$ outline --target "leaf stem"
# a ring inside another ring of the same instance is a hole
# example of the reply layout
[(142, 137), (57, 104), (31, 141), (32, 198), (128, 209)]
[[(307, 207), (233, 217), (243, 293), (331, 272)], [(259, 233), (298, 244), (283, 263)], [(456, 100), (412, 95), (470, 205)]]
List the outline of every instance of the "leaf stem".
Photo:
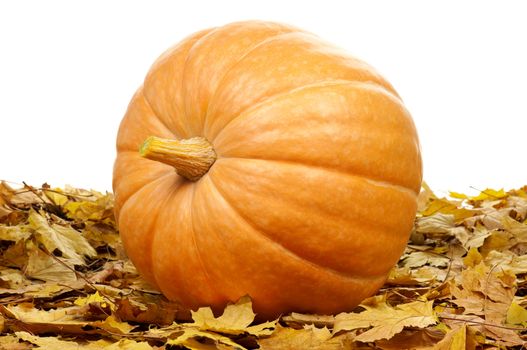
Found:
[(191, 181), (196, 181), (206, 174), (217, 158), (215, 151), (209, 141), (202, 137), (197, 137), (181, 140), (165, 139), (153, 136), (150, 136), (144, 141), (139, 150), (140, 155), (148, 159), (158, 161), (173, 166), (179, 175)]

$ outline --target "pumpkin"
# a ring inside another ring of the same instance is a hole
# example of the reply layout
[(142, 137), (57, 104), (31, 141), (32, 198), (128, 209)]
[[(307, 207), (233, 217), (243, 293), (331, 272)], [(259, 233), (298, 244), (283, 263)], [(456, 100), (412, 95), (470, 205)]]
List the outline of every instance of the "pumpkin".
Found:
[(288, 25), (248, 20), (194, 33), (162, 54), (153, 65), (131, 101), (119, 128), (113, 178), (116, 217), (126, 252), (144, 278), (170, 299), (190, 308), (210, 306), (216, 311), (246, 294), (252, 298), (254, 308), (261, 318), (271, 318), (290, 311), (329, 314), (351, 309), (380, 288), (405, 248), (416, 212), (416, 201), (422, 178), (420, 148), (414, 122), (394, 88), (369, 65), (309, 33)]

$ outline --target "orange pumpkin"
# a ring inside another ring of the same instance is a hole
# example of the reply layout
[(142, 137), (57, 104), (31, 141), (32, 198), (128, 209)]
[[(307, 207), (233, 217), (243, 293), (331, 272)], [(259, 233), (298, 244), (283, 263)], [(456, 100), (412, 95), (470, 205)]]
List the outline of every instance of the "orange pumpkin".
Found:
[(420, 149), (414, 123), (393, 87), (368, 65), (309, 33), (287, 25), (250, 20), (202, 31), (187, 38), (164, 53), (152, 66), (144, 82), (132, 99), (119, 129), (113, 183), (118, 224), (127, 254), (143, 276), (169, 298), (192, 308), (207, 305), (217, 310), (247, 294), (252, 297), (255, 310), (264, 319), (291, 311), (330, 314), (351, 309), (382, 286), (388, 273), (403, 251), (413, 224), (422, 175)]

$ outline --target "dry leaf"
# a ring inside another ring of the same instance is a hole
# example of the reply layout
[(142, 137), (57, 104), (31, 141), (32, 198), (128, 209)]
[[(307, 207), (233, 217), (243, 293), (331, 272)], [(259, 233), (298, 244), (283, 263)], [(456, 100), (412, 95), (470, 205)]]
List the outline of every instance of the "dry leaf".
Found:
[(433, 302), (429, 301), (417, 301), (406, 304), (402, 304), (395, 307), (392, 307), (385, 303), (377, 305), (374, 307), (363, 305), (366, 310), (360, 313), (344, 313), (340, 314), (335, 317), (334, 333), (344, 330), (350, 330), (372, 328), (358, 335), (355, 340), (363, 342), (371, 342), (381, 339), (389, 339), (398, 333), (402, 331), (404, 327), (418, 327), (423, 328), (436, 323), (437, 317), (433, 309)]
[(331, 333), (325, 328), (319, 329), (313, 327), (297, 330), (297, 329), (278, 327), (272, 337), (259, 340), (258, 344), (259, 344), (261, 350), (285, 350), (308, 349), (333, 350), (350, 349), (356, 349), (351, 336), (347, 334), (340, 335), (335, 337), (331, 337)]
[(239, 344), (235, 342), (228, 337), (216, 333), (204, 331), (194, 328), (190, 327), (188, 328), (184, 328), (180, 334), (173, 338), (167, 340), (166, 344), (175, 345), (180, 345), (190, 349), (195, 349), (200, 350), (204, 348), (202, 343), (198, 342), (197, 339), (202, 338), (211, 341), (215, 345), (219, 344), (224, 345), (231, 349), (245, 350), (245, 348)]
[(31, 210), (28, 219), (30, 227), (34, 230), (38, 241), (44, 245), (48, 252), (52, 253), (56, 250), (60, 251), (64, 257), (68, 258), (75, 265), (84, 265), (84, 256), (94, 257), (97, 254), (95, 250), (79, 232), (70, 227), (66, 227), (55, 224), (50, 224), (43, 215)]
[(507, 311), (506, 318), (506, 323), (510, 325), (517, 325), (525, 327), (527, 326), (527, 310), (518, 304), (517, 302), (513, 301)]
[(83, 349), (89, 350), (106, 349), (115, 350), (119, 349), (128, 350), (149, 350), (154, 349), (146, 342), (138, 342), (131, 340), (122, 340), (114, 343), (104, 340), (80, 343), (72, 341), (68, 341), (53, 337), (41, 337), (32, 335), (27, 332), (21, 331), (15, 333), (18, 338), (36, 345), (40, 348), (45, 349), (76, 350)]
[(31, 232), (29, 231), (28, 227), (22, 225), (14, 226), (7, 226), (0, 224), (0, 240), (17, 242), (22, 241), (27, 239), (31, 236)]
[(106, 349), (158, 349), (170, 347), (193, 349), (368, 349), (464, 349), (499, 347), (506, 349), (518, 348), (525, 343), (527, 320), (527, 187), (516, 190), (488, 190), (475, 196), (452, 193), (450, 198), (438, 198), (426, 184), (419, 198), (419, 210), (410, 244), (378, 294), (363, 301), (362, 307), (353, 312), (337, 315), (284, 315), (279, 322), (256, 323), (248, 296), (226, 308), (222, 316), (215, 317), (209, 307), (192, 312), (167, 299), (141, 278), (124, 253), (113, 215), (113, 198), (111, 194), (72, 188), (52, 188), (46, 184), (39, 188), (26, 185), (18, 189), (0, 182), (0, 321), (5, 335), (0, 337), (0, 348), (13, 349), (45, 348)]
[(447, 333), (444, 338), (433, 347), (434, 350), (470, 350), (467, 346), (467, 328), (464, 324), (456, 330), (453, 330)]
[(76, 280), (76, 276), (72, 265), (67, 263), (69, 262), (56, 257), (53, 257), (37, 248), (32, 249), (28, 259), (27, 265), (24, 272), (28, 277), (48, 282), (67, 283)]
[(202, 330), (209, 330), (226, 334), (232, 334), (234, 335), (246, 333), (252, 334), (257, 336), (264, 335), (268, 335), (272, 333), (276, 325), (277, 321), (271, 321), (253, 326), (248, 326), (253, 322), (256, 315), (252, 309), (252, 303), (249, 297), (246, 296), (239, 299), (237, 303), (226, 307), (223, 314), (219, 317), (215, 318), (212, 311), (209, 307), (201, 308), (197, 312), (192, 312), (192, 316), (194, 323), (189, 325), (197, 327)]

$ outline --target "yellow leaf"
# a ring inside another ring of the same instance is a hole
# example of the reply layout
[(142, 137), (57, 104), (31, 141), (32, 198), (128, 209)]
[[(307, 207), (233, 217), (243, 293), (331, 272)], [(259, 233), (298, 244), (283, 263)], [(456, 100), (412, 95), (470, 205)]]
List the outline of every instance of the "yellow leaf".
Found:
[(62, 190), (58, 188), (56, 188), (52, 190), (45, 190), (43, 191), (44, 193), (55, 205), (62, 206), (68, 201), (68, 197), (66, 195), (62, 194)]
[(466, 325), (464, 324), (456, 330), (449, 331), (441, 341), (436, 344), (433, 348), (433, 350), (466, 350), (467, 341), (467, 332)]
[(513, 253), (509, 251), (502, 252), (494, 250), (491, 250), (485, 257), (484, 261), (486, 265), (491, 266), (495, 266), (495, 269), (506, 271), (516, 275), (523, 274), (527, 273), (527, 255), (522, 255), (518, 256)]
[(425, 233), (449, 233), (455, 226), (455, 216), (451, 214), (446, 214), (439, 212), (428, 216), (422, 217), (417, 219), (416, 226), (416, 232)]
[(111, 301), (104, 297), (97, 291), (95, 293), (91, 294), (86, 297), (81, 297), (77, 298), (74, 302), (75, 305), (82, 306), (92, 303), (100, 303), (101, 307), (105, 308), (108, 304), (112, 310), (116, 307), (115, 306)]
[(227, 334), (236, 334), (249, 333), (257, 336), (262, 335), (267, 335), (271, 333), (276, 325), (277, 320), (264, 323), (253, 326), (248, 326), (254, 321), (255, 315), (252, 309), (252, 303), (248, 295), (239, 299), (237, 303), (226, 307), (223, 314), (219, 317), (215, 318), (212, 311), (209, 307), (200, 308), (198, 311), (192, 312), (192, 316), (194, 323), (189, 325), (195, 326), (202, 330), (209, 330)]
[(474, 196), (469, 198), (474, 201), (489, 200), (493, 200), (500, 199), (504, 198), (508, 196), (508, 193), (504, 191), (504, 189), (497, 190), (492, 189), (488, 189), (481, 191), (480, 195)]
[(331, 338), (331, 333), (325, 328), (316, 328), (312, 326), (302, 329), (285, 328), (285, 327), (278, 326), (276, 331), (269, 337), (267, 337), (257, 340), (261, 350), (311, 349), (328, 350), (355, 349), (355, 348), (352, 344), (352, 339), (350, 335), (346, 333)]
[(0, 268), (0, 287), (6, 287), (10, 289), (15, 290), (31, 283), (27, 280), (21, 272), (20, 270), (16, 269), (4, 268)]
[(449, 196), (456, 199), (467, 199), (470, 197), (465, 194), (452, 191), (449, 191)]
[(459, 201), (453, 201), (443, 198), (433, 198), (424, 209), (419, 212), (419, 215), (424, 217), (433, 215), (439, 213), (449, 215), (453, 215), (456, 223), (462, 220), (473, 216), (479, 212), (477, 210), (469, 209), (460, 206)]
[(466, 348), (466, 325), (464, 324), (453, 334), (451, 343), (449, 349), (450, 350), (465, 350)]
[(77, 278), (71, 266), (68, 267), (68, 262), (62, 258), (53, 257), (37, 248), (30, 250), (28, 262), (24, 272), (29, 277), (48, 282), (65, 283), (75, 281)]
[[(407, 267), (400, 268), (396, 268), (392, 269), (388, 278), (388, 282), (391, 284), (404, 285), (429, 284), (442, 276), (437, 273), (445, 269), (441, 270), (427, 266), (422, 267), (417, 269), (411, 269)], [(431, 271), (430, 269), (435, 269), (435, 271)]]
[(175, 345), (181, 345), (186, 347), (192, 350), (194, 349), (199, 350), (203, 349), (203, 344), (197, 342), (195, 338), (205, 338), (211, 340), (215, 343), (229, 346), (235, 349), (244, 350), (246, 349), (237, 343), (233, 341), (229, 338), (212, 332), (204, 331), (191, 327), (182, 329), (183, 333), (174, 338), (168, 339), (166, 344)]
[(371, 342), (381, 339), (389, 339), (398, 333), (402, 331), (404, 327), (415, 327), (424, 328), (437, 322), (437, 317), (433, 309), (433, 301), (416, 301), (410, 303), (397, 305), (396, 307), (392, 307), (385, 303), (374, 307), (362, 305), (366, 310), (360, 313), (342, 313), (336, 316), (333, 332), (335, 334), (343, 330), (351, 330), (367, 328), (372, 328), (358, 335), (355, 340), (363, 342)]
[(36, 323), (43, 324), (47, 323), (51, 324), (53, 323), (83, 325), (88, 322), (83, 321), (79, 321), (77, 317), (70, 314), (71, 308), (61, 308), (50, 310), (39, 310), (34, 308), (33, 305), (21, 304), (14, 306), (6, 306), (5, 309), (7, 310), (19, 320), (25, 323)]
[(77, 342), (61, 340), (56, 337), (42, 337), (36, 336), (24, 331), (20, 331), (15, 333), (18, 338), (22, 340), (26, 341), (38, 346), (39, 348), (48, 349), (72, 350), (76, 350), (89, 347), (81, 347)]
[(99, 302), (104, 302), (106, 301), (97, 291), (93, 294), (91, 294), (86, 297), (81, 297), (77, 298), (74, 302), (74, 304), (79, 306), (83, 306), (90, 303)]
[(84, 256), (88, 256), (92, 257), (97, 255), (95, 250), (81, 234), (81, 233), (72, 228), (55, 224), (50, 224), (46, 218), (42, 215), (31, 209), (29, 216), (28, 221), (31, 228), (35, 231), (37, 240), (45, 246), (47, 250), (51, 253), (58, 250), (75, 265), (84, 265)]
[(0, 225), (0, 240), (17, 242), (23, 240), (27, 240), (31, 235), (31, 231), (24, 225), (10, 226)]
[[(25, 347), (21, 344), (19, 339), (16, 335), (12, 334), (10, 334), (6, 335), (0, 336), (0, 349), (11, 350), (22, 350), (29, 349), (29, 346)], [(1, 320), (1, 315), (0, 318)]]
[(144, 341), (136, 341), (129, 339), (123, 339), (119, 341), (112, 344), (104, 340), (100, 340), (92, 344), (94, 349), (115, 350), (150, 350), (154, 349), (148, 342)]
[(493, 234), (493, 231), (488, 230), (486, 227), (480, 225), (476, 225), (468, 240), (464, 243), (462, 242), (464, 248), (467, 249), (478, 248), (483, 246), (487, 238)]
[(92, 350), (102, 349), (111, 350), (152, 350), (153, 348), (146, 342), (137, 342), (133, 340), (125, 339), (112, 343), (106, 340), (99, 340), (94, 342), (80, 343), (62, 340), (56, 337), (42, 337), (36, 336), (24, 331), (14, 333), (20, 339), (31, 343), (43, 349), (77, 350), (81, 349)]
[(90, 191), (67, 188), (67, 192), (80, 200), (74, 201), (69, 201), (63, 206), (69, 218), (84, 221), (88, 220), (101, 221), (108, 217), (113, 216), (113, 195), (109, 193), (103, 194), (96, 191)]
[(433, 266), (441, 267), (445, 267), (449, 265), (450, 259), (443, 255), (436, 254), (429, 252), (424, 252), (414, 252), (409, 254), (403, 261), (403, 266), (411, 268), (423, 266), (427, 264)]
[(38, 284), (34, 284), (30, 287), (25, 289), (24, 295), (34, 298), (51, 298), (62, 293), (66, 291), (71, 291), (71, 287), (67, 285), (67, 283), (62, 282), (59, 284), (55, 282), (49, 282), (51, 283)]
[(123, 334), (127, 334), (131, 332), (136, 327), (131, 325), (126, 322), (119, 321), (115, 316), (111, 315), (104, 320), (104, 321), (94, 323), (98, 326), (113, 333)]
[(479, 264), (480, 264), (483, 259), (477, 248), (471, 248), (468, 252), (466, 256), (463, 260), (464, 265), (468, 267), (474, 267)]
[(507, 312), (506, 321), (507, 324), (514, 325), (520, 325), (526, 328), (527, 324), (527, 310), (518, 304), (517, 302), (513, 301), (510, 306)]

